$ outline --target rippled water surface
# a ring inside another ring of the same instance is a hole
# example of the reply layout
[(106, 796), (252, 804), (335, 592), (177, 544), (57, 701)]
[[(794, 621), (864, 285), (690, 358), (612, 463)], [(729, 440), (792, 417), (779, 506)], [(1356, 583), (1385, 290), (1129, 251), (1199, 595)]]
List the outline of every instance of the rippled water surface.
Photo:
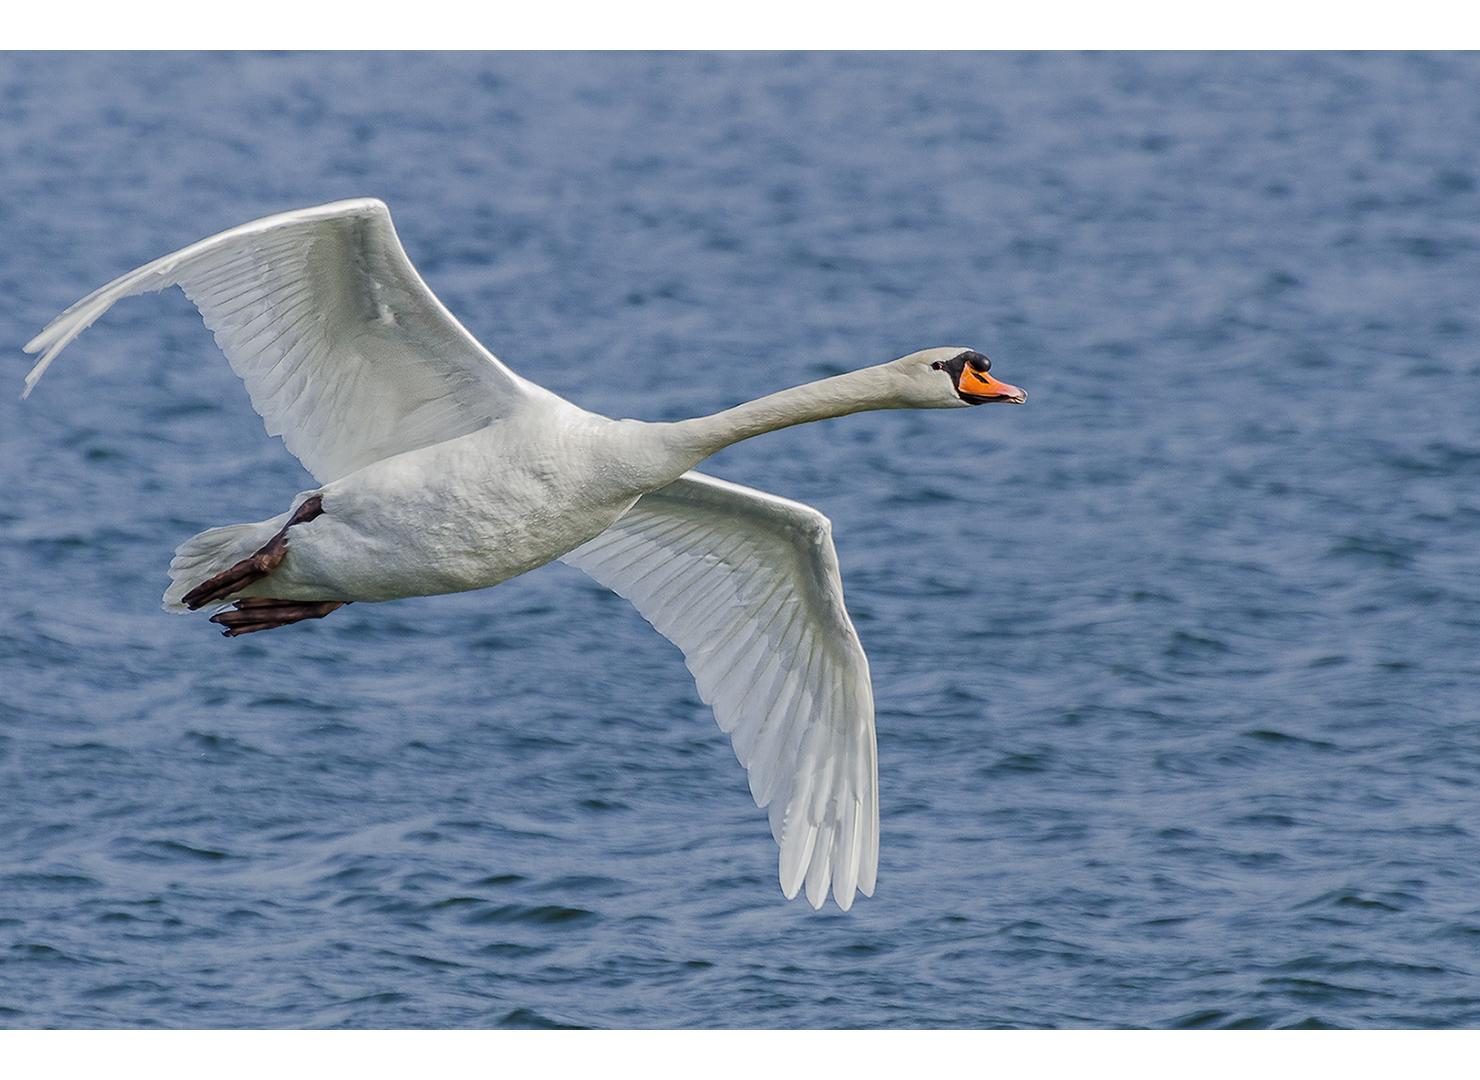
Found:
[[(0, 400), (0, 1024), (37, 1026), (1470, 1026), (1480, 1022), (1480, 314), (1480, 56), (254, 55), (0, 55), (0, 310), (6, 391)], [(23, 343), (64, 306), (118, 274), (225, 227), (281, 210), (362, 194), (386, 199), (411, 257), (446, 304), (509, 365), (583, 406), (611, 415), (677, 419), (935, 344), (974, 345), (1030, 394), (1027, 407), (854, 416), (777, 433), (723, 451), (708, 471), (816, 505), (833, 519), (849, 605), (871, 658), (878, 708), (883, 844), (877, 894), (845, 914), (782, 899), (768, 825), (678, 654), (622, 601), (561, 564), (481, 593), (349, 608), (321, 621), (233, 641), (158, 608), (172, 548), (200, 528), (279, 514), (312, 481), (263, 425), (179, 291), (125, 301), (85, 333), (22, 406)]]

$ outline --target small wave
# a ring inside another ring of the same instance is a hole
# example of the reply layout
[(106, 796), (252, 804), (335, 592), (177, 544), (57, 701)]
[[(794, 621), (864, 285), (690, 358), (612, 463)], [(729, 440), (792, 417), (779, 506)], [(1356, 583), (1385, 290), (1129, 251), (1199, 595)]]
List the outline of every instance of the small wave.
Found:
[(382, 991), (346, 1000), (343, 1004), (349, 1005), (362, 1004), (396, 1004), (410, 1000), (409, 996), (400, 992)]
[(550, 951), (550, 946), (535, 946), (501, 942), (485, 944), (477, 950), (480, 954), (502, 958), (519, 959), (540, 955)]
[(496, 886), (514, 884), (526, 879), (523, 875), (512, 873), (505, 874), (493, 875), (479, 880), (474, 883), (479, 885)]
[(533, 1010), (525, 1008), (521, 1008), (511, 1011), (495, 1023), (497, 1027), (519, 1029), (567, 1030), (586, 1030), (585, 1026), (557, 1021)]
[(260, 750), (233, 737), (195, 730), (189, 730), (182, 737), (183, 742), (192, 743), (201, 750), (225, 757), (252, 754), (261, 754)]
[(989, 776), (993, 775), (1017, 773), (1033, 774), (1046, 772), (1051, 769), (1055, 754), (1050, 747), (1038, 752), (1016, 753), (1007, 755), (991, 765), (977, 769), (978, 774)]
[(614, 878), (598, 875), (568, 875), (552, 880), (541, 886), (541, 891), (566, 891), (582, 893), (597, 893), (603, 895), (610, 895), (621, 889), (621, 883)]
[(1330, 1030), (1341, 1029), (1342, 1025), (1326, 1021), (1314, 1016), (1309, 1016), (1301, 1020), (1290, 1024), (1282, 1025), (1282, 1029), (1289, 1030), (1317, 1030)]
[(1316, 979), (1281, 977), (1273, 977), (1260, 980), (1260, 985), (1279, 991), (1291, 997), (1310, 1002), (1392, 997), (1389, 992), (1359, 987), (1343, 986)]
[(1245, 737), (1272, 744), (1283, 744), (1300, 745), (1323, 750), (1335, 748), (1335, 744), (1322, 740), (1317, 740), (1291, 735), (1271, 729), (1257, 729), (1241, 733)]
[(71, 889), (100, 887), (102, 883), (96, 879), (85, 875), (60, 873), (23, 872), (9, 875), (4, 878), (6, 889), (17, 888), (38, 887), (44, 889)]
[[(1382, 900), (1363, 895), (1358, 891), (1346, 889), (1329, 891), (1295, 906), (1297, 910), (1326, 907), (1395, 912), (1401, 912), (1405, 908)], [(1400, 899), (1399, 895), (1390, 895), (1390, 899)]]
[(467, 965), (452, 961), (445, 960), (420, 954), (407, 954), (403, 958), (418, 966), (430, 968), (441, 968), (448, 969), (463, 968)]
[(586, 909), (552, 905), (535, 906), (507, 904), (469, 916), (466, 921), (471, 924), (518, 922), (540, 924), (554, 924), (595, 919), (596, 913)]
[(1222, 654), (1232, 652), (1231, 647), (1224, 641), (1214, 638), (1202, 636), (1178, 629), (1174, 631), (1167, 647), (1163, 650), (1163, 654), (1170, 657), (1183, 658), (1206, 655), (1210, 653)]
[(47, 963), (86, 965), (89, 960), (63, 951), (52, 946), (38, 943), (19, 943), (10, 947), (10, 959), (15, 960), (19, 959)]
[(138, 980), (109, 984), (81, 991), (82, 996), (90, 998), (111, 998), (140, 993), (163, 993), (169, 989), (165, 985), (149, 980)]
[(1348, 535), (1328, 550), (1328, 556), (1335, 558), (1356, 558), (1374, 560), (1386, 567), (1396, 569), (1406, 568), (1410, 566), (1420, 545), (1412, 541), (1393, 540), (1378, 536), (1360, 536)]
[(1167, 1022), (1166, 1027), (1176, 1029), (1265, 1029), (1275, 1026), (1279, 1017), (1271, 1015), (1251, 1015), (1241, 1016), (1221, 1009), (1206, 1009), (1182, 1015)]
[(156, 861), (193, 861), (216, 862), (228, 859), (232, 857), (225, 852), (213, 849), (196, 847), (172, 840), (145, 842), (136, 849), (140, 857)]

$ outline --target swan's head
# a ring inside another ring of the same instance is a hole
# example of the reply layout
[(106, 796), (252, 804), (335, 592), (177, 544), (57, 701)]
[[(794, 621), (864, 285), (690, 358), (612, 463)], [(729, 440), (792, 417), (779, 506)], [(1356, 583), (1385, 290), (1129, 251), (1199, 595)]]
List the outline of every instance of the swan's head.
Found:
[(989, 373), (991, 362), (985, 355), (967, 348), (945, 347), (924, 350), (899, 359), (886, 366), (892, 368), (905, 379), (906, 393), (912, 406), (918, 408), (952, 408), (996, 402), (1024, 403), (1027, 396), (1022, 389), (996, 380)]

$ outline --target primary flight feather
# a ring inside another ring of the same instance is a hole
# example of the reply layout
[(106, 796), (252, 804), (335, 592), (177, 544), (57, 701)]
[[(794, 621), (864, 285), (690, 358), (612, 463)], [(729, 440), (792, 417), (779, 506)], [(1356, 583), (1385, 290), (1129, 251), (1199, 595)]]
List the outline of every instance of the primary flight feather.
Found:
[(261, 416), (319, 483), (273, 520), (206, 530), (177, 548), (164, 605), (177, 612), (208, 609), (230, 637), (326, 615), (345, 604), (486, 588), (560, 557), (626, 598), (678, 648), (747, 772), (757, 805), (769, 808), (784, 894), (822, 907), (829, 889), (842, 910), (875, 889), (879, 836), (876, 742), (868, 663), (845, 608), (829, 520), (813, 508), (692, 471), (704, 459), (733, 442), (795, 424), (873, 409), (966, 407), (991, 401), (1023, 402), (1024, 392), (990, 377), (987, 357), (964, 347), (936, 348), (764, 397), (708, 417), (671, 423), (613, 420), (585, 411), (510, 371), (472, 337), (426, 287), (402, 249), (383, 202), (362, 198), (280, 214), (228, 230), (128, 273), (73, 305), (25, 347), (42, 355), (26, 380), (26, 396), (58, 353), (120, 298), (178, 284), (198, 308)]

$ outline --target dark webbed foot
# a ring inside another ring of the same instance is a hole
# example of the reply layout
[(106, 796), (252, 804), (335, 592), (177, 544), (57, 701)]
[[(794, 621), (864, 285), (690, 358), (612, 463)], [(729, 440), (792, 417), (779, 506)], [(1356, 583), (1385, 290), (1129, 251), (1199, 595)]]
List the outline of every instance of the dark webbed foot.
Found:
[(287, 532), (292, 526), (313, 520), (323, 513), (322, 496), (316, 494), (303, 502), (279, 532), (254, 554), (204, 582), (185, 594), (182, 601), (192, 611), (211, 603), (222, 600), (272, 573), (282, 563), (287, 551)]
[(299, 601), (249, 597), (235, 602), (233, 610), (218, 612), (210, 621), (225, 627), (224, 636), (234, 636), (269, 629), (308, 619), (321, 618), (345, 605), (349, 601)]

